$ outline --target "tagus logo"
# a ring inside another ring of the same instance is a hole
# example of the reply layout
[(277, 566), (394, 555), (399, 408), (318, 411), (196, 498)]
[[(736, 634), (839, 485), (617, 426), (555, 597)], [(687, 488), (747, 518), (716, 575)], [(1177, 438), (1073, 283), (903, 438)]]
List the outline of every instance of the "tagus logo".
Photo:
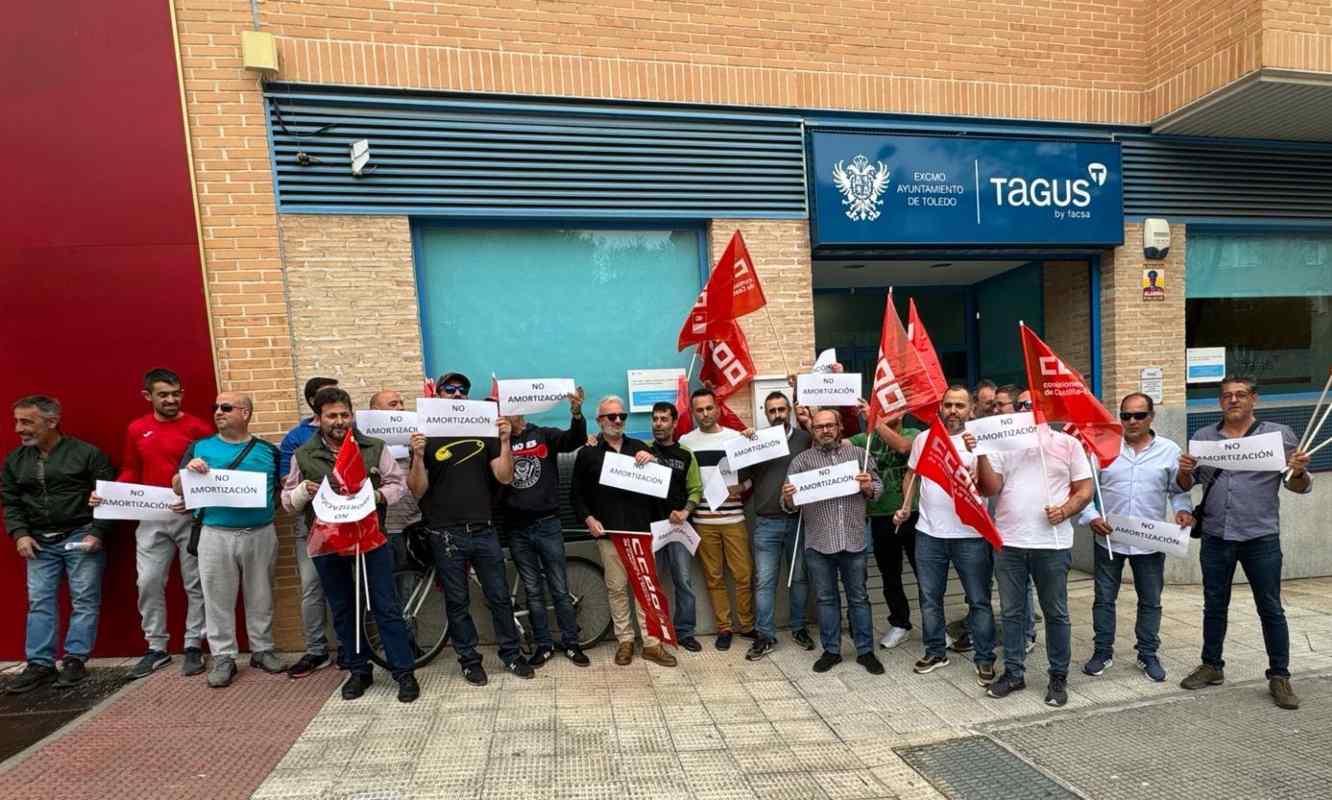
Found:
[(1088, 178), (1048, 178), (996, 177), (988, 179), (994, 190), (995, 203), (999, 206), (1030, 207), (1086, 208), (1091, 202), (1091, 187), (1103, 187), (1110, 174), (1106, 165), (1099, 162), (1092, 162), (1087, 165)]

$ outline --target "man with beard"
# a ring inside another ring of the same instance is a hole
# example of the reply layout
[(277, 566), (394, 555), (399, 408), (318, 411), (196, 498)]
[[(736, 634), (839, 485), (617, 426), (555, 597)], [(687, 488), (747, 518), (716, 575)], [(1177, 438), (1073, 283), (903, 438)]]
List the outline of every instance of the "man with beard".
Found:
[(554, 605), (561, 636), (560, 650), (575, 666), (590, 666), (590, 661), (579, 646), (577, 622), (568, 589), (567, 564), (559, 512), (559, 489), (558, 454), (576, 451), (587, 437), (586, 421), (582, 413), (584, 390), (578, 386), (568, 397), (571, 417), (568, 430), (531, 425), (520, 415), (509, 416), (514, 467), (513, 481), (503, 493), (504, 525), (509, 538), (510, 551), (524, 585), (535, 649), (527, 661), (534, 668), (543, 666), (553, 655), (554, 647), (545, 600), (547, 588)]
[[(283, 484), (282, 503), (287, 510), (303, 514), (312, 538), (317, 530), (312, 501), (325, 478), (336, 491), (337, 477), (332, 473), (339, 453), (351, 436), (360, 451), (367, 477), (373, 486), (378, 514), (382, 525), (385, 510), (406, 493), (405, 476), (382, 440), (355, 432), (351, 398), (344, 390), (332, 386), (318, 391), (311, 405), (319, 428), (318, 433), (295, 451), (293, 465)], [(358, 607), (356, 571), (359, 567), (355, 556), (328, 552), (311, 556), (333, 616), (334, 628), (341, 646), (342, 664), (350, 672), (340, 691), (344, 700), (359, 699), (373, 682), (373, 671), (366, 652), (363, 634), (357, 650), (356, 615)], [(414, 676), (414, 656), (393, 579), (393, 549), (386, 544), (362, 553), (369, 602), (392, 673), (399, 685), (398, 700), (407, 704), (418, 698), (421, 690)]]

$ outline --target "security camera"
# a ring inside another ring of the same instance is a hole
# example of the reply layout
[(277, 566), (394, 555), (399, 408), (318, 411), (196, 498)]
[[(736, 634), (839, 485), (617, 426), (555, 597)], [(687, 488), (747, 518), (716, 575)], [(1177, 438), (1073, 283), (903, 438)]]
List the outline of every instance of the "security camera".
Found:
[(368, 139), (362, 139), (351, 142), (350, 149), (351, 172), (354, 176), (360, 177), (373, 171), (374, 167), (366, 168), (370, 158), (370, 151)]

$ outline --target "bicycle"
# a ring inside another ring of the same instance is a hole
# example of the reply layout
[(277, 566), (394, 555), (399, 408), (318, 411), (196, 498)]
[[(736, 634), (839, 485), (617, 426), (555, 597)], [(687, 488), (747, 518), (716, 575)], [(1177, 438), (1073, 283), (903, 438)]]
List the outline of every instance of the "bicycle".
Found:
[[(423, 667), (435, 659), (449, 642), (449, 626), (442, 587), (437, 579), (433, 556), (423, 528), (412, 526), (403, 532), (407, 552), (406, 565), (394, 571), (394, 580), (399, 592), (404, 617), (416, 656), (414, 666)], [(603, 569), (600, 564), (580, 556), (567, 556), (568, 589), (578, 625), (580, 647), (588, 648), (608, 636), (612, 627)], [(529, 656), (535, 649), (532, 627), (523, 623), (530, 615), (521, 578), (516, 572), (509, 592), (514, 622), (519, 633), (522, 653)], [(366, 612), (364, 629), (371, 662), (388, 670), (373, 613)], [(550, 630), (558, 632), (554, 604), (546, 602), (547, 622)], [(481, 584), (470, 565), (468, 571), (469, 580), (479, 591)]]

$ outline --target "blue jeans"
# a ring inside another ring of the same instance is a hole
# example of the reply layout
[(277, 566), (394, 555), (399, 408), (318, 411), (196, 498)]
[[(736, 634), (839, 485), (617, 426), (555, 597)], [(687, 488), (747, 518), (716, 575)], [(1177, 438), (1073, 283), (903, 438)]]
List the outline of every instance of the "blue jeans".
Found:
[(1161, 597), (1164, 581), (1165, 553), (1155, 553), (1127, 556), (1117, 553), (1112, 560), (1104, 548), (1104, 540), (1098, 537), (1094, 547), (1094, 560), (1095, 596), (1093, 608), (1094, 654), (1108, 657), (1113, 656), (1116, 633), (1116, 601), (1120, 588), (1124, 565), (1127, 560), (1131, 568), (1138, 600), (1135, 630), (1137, 651), (1140, 656), (1155, 656), (1160, 646), (1159, 631), (1162, 612)]
[(839, 574), (847, 596), (848, 615), (853, 639), (858, 655), (873, 652), (874, 634), (871, 609), (866, 588), (866, 552), (841, 551), (830, 555), (806, 547), (805, 561), (816, 591), (820, 637), (824, 652), (840, 656), (841, 648), (841, 600), (838, 582)]
[(88, 659), (95, 642), (100, 608), (105, 550), (89, 553), (80, 550), (64, 550), (67, 542), (80, 542), (89, 532), (85, 526), (52, 543), (39, 543), (40, 549), (26, 565), (27, 575), (28, 611), (26, 631), (26, 656), (28, 663), (55, 666), (55, 648), (59, 619), (57, 597), (62, 575), (67, 576), (71, 606), (71, 611), (64, 643), (64, 655), (84, 661)]
[(943, 606), (950, 562), (957, 570), (969, 609), (967, 620), (974, 647), (974, 660), (977, 665), (992, 664), (994, 660), (995, 623), (991, 605), (991, 585), (993, 569), (992, 548), (986, 540), (979, 538), (940, 538), (918, 531), (915, 537), (915, 561), (919, 592), (919, 600), (926, 657), (942, 657), (946, 656), (945, 621)]
[(577, 622), (568, 589), (567, 567), (561, 523), (558, 516), (550, 516), (532, 522), (524, 527), (508, 529), (510, 552), (524, 585), (534, 643), (539, 648), (553, 649), (554, 643), (551, 634), (545, 597), (547, 586), (555, 608), (556, 618), (561, 634), (561, 648), (576, 647), (578, 642)]
[(1050, 675), (1067, 676), (1071, 655), (1071, 632), (1067, 596), (1067, 575), (1071, 565), (1071, 549), (1033, 549), (1004, 546), (997, 556), (995, 566), (1001, 603), (1001, 615), (1003, 622), (1002, 638), (1005, 651), (1005, 673), (1017, 678), (1025, 677), (1025, 619), (1029, 605), (1027, 594), (1028, 577), (1034, 582), (1045, 620), (1046, 642)]
[(480, 637), (470, 614), (468, 564), (474, 569), (490, 612), (499, 646), (499, 657), (506, 666), (520, 656), (519, 642), (507, 583), (504, 558), (494, 526), (472, 524), (469, 533), (464, 526), (447, 526), (437, 530), (431, 529), (430, 543), (444, 590), (450, 637), (461, 666), (481, 665), (482, 658), (476, 649)]
[[(363, 554), (366, 574), (366, 585), (361, 591), (369, 590), (370, 605), (385, 653), (395, 679), (411, 673), (414, 667), (414, 656), (409, 633), (403, 619), (400, 601), (393, 579), (394, 556), (392, 547), (387, 544)], [(354, 556), (328, 554), (312, 558), (326, 600), (332, 613), (334, 629), (338, 637), (340, 665), (352, 673), (370, 674), (372, 668), (368, 658), (364, 630), (361, 634), (361, 650), (356, 650), (356, 562)], [(361, 608), (365, 608), (362, 597)]]
[(1280, 596), (1280, 582), (1283, 557), (1278, 534), (1242, 542), (1227, 541), (1207, 534), (1202, 537), (1200, 557), (1203, 578), (1204, 604), (1202, 662), (1218, 669), (1225, 667), (1222, 652), (1226, 633), (1233, 580), (1237, 564), (1242, 566), (1249, 583), (1259, 615), (1269, 662), (1267, 677), (1289, 677), (1289, 633)]
[[(777, 588), (788, 573), (782, 569), (783, 562), (790, 563), (788, 554), (795, 548), (798, 516), (784, 517), (757, 517), (753, 535), (753, 544), (756, 574), (755, 601), (755, 629), (768, 640), (776, 641), (775, 609)], [(803, 629), (806, 625), (808, 596), (807, 567), (803, 546), (796, 554), (797, 563), (789, 592), (789, 624), (792, 629)]]
[(663, 564), (669, 564), (674, 589), (673, 602), (671, 609), (671, 620), (675, 629), (677, 640), (682, 640), (693, 636), (696, 629), (696, 602), (692, 582), (692, 566), (694, 559), (686, 546), (678, 542), (670, 542), (656, 555), (659, 577)]

